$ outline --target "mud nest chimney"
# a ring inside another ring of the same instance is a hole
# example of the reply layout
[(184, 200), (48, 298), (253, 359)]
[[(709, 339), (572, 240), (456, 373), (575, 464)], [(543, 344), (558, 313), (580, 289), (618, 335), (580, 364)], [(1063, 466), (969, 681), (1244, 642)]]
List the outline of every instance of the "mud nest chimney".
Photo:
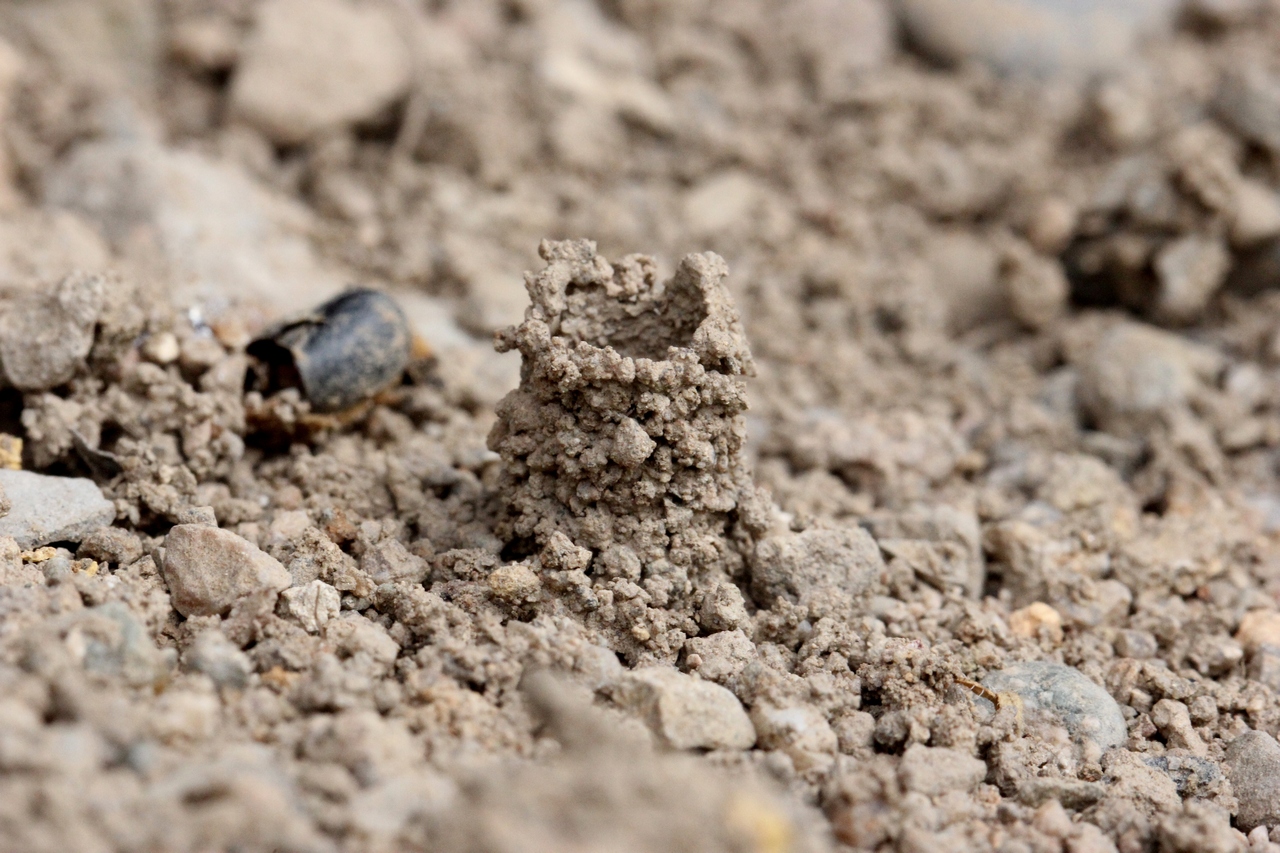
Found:
[[(708, 597), (742, 609), (735, 582), (742, 580), (745, 556), (765, 522), (765, 501), (757, 494), (742, 452), (744, 443), (745, 377), (753, 372), (753, 363), (738, 315), (723, 282), (729, 272), (723, 259), (712, 253), (686, 255), (672, 279), (659, 281), (653, 258), (632, 254), (611, 265), (590, 241), (543, 242), (539, 251), (547, 267), (525, 278), (531, 301), (523, 323), (498, 333), (499, 351), (519, 350), (523, 359), (520, 386), (501, 401), (488, 444), (503, 460), (499, 533), (515, 552), (542, 553), (544, 561), (574, 564), (597, 592), (617, 579), (641, 584), (653, 608), (700, 607), (713, 622), (719, 609)], [(640, 626), (633, 634), (653, 633)]]

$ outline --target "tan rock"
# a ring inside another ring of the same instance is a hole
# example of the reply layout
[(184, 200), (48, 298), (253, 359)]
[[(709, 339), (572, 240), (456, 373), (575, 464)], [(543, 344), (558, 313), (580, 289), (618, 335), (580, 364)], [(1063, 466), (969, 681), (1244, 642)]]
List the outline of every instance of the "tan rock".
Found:
[(685, 650), (692, 669), (692, 660), (695, 656), (698, 661), (697, 671), (701, 677), (722, 684), (743, 670), (758, 657), (755, 645), (742, 630), (725, 630), (703, 637), (692, 638), (686, 641)]
[(1157, 316), (1163, 320), (1180, 323), (1192, 322), (1198, 319), (1212, 298), (1224, 283), (1231, 264), (1231, 254), (1222, 239), (1191, 234), (1165, 245), (1155, 256), (1154, 265), (1159, 287), (1155, 309)]
[(652, 667), (629, 672), (620, 683), (617, 696), (623, 705), (639, 713), (656, 736), (667, 745), (676, 749), (748, 749), (756, 742), (756, 729), (738, 699), (725, 688), (667, 667)]
[(176, 611), (187, 617), (226, 614), (241, 597), (262, 590), (282, 591), (290, 586), (291, 578), (284, 566), (246, 540), (229, 531), (200, 524), (180, 524), (171, 529), (165, 541), (164, 574)]
[(1238, 246), (1252, 245), (1280, 234), (1280, 196), (1269, 186), (1261, 182), (1247, 178), (1241, 180), (1237, 186), (1234, 197), (1234, 207), (1230, 223), (1230, 235), (1233, 243)]
[(260, 8), (255, 29), (246, 43), (231, 89), (231, 110), (280, 144), (297, 144), (321, 132), (372, 117), (408, 91), (412, 70), (409, 47), (388, 7), (377, 4), (356, 4), (342, 0), (271, 0)]
[(1070, 287), (1060, 261), (1036, 254), (1025, 246), (1019, 246), (1006, 254), (1002, 263), (1002, 274), (1008, 294), (1010, 309), (1017, 320), (1032, 330), (1045, 328), (1060, 316), (1066, 309), (1069, 297)]
[(1043, 631), (1055, 645), (1063, 640), (1062, 619), (1059, 613), (1051, 606), (1042, 602), (1035, 602), (1010, 614), (1009, 621), (1010, 630), (1018, 637), (1039, 638)]
[(1235, 639), (1251, 654), (1264, 646), (1280, 647), (1280, 612), (1265, 610), (1254, 610), (1245, 614), (1235, 635)]
[(489, 574), (488, 581), (490, 589), (497, 598), (510, 603), (519, 603), (536, 600), (541, 588), (541, 581), (535, 572), (522, 562), (499, 567)]
[(28, 391), (47, 390), (70, 380), (82, 366), (95, 340), (95, 326), (105, 301), (106, 283), (102, 276), (73, 272), (48, 293), (32, 293), (7, 313), (0, 328), (0, 359), (9, 382), (19, 389)]

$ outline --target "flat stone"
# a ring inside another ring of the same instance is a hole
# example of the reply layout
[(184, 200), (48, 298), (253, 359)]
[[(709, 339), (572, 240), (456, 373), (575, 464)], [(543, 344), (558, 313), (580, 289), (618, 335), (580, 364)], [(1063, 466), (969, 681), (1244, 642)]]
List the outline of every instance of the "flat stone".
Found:
[(297, 144), (323, 131), (373, 117), (408, 91), (412, 70), (409, 46), (390, 10), (377, 4), (357, 4), (341, 0), (271, 0), (260, 7), (255, 28), (246, 43), (231, 88), (231, 110), (280, 144)]
[(1178, 3), (1173, 0), (900, 0), (898, 7), (903, 25), (914, 43), (936, 60), (951, 63), (980, 60), (1002, 74), (1039, 77), (1062, 73), (1087, 73), (1113, 69), (1131, 61), (1140, 36), (1169, 27)]
[(1058, 717), (1073, 737), (1092, 741), (1104, 750), (1123, 745), (1127, 738), (1127, 727), (1119, 706), (1106, 690), (1089, 679), (1075, 668), (1052, 662), (1029, 661), (1012, 664), (1004, 669), (992, 672), (982, 682), (984, 686), (998, 693), (1014, 693), (1022, 699), (1026, 710), (1047, 712)]
[(748, 749), (756, 742), (756, 731), (747, 713), (737, 698), (725, 688), (666, 667), (651, 667), (630, 672), (620, 682), (616, 692), (621, 704), (637, 712), (665, 745), (675, 749)]
[(1, 469), (0, 474), (0, 487), (11, 503), (11, 510), (0, 522), (0, 536), (11, 536), (24, 551), (54, 542), (80, 542), (99, 528), (112, 523), (116, 514), (114, 505), (105, 498), (97, 485), (88, 479), (49, 476), (27, 471)]
[(1280, 823), (1280, 744), (1271, 735), (1258, 731), (1251, 731), (1238, 736), (1226, 750), (1227, 775), (1239, 804), (1236, 819), (1237, 826), (1245, 833), (1259, 825), (1271, 826)]
[(201, 524), (183, 524), (172, 527), (165, 541), (164, 572), (175, 609), (184, 616), (224, 615), (241, 598), (262, 590), (281, 591), (290, 587), (291, 575), (279, 562), (248, 541), (229, 531)]

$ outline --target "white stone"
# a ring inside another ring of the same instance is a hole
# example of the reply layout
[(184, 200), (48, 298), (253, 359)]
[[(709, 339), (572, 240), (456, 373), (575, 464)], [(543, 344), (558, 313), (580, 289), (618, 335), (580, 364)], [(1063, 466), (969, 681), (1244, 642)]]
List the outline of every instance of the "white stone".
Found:
[(285, 611), (297, 620), (300, 625), (310, 633), (318, 633), (331, 619), (336, 618), (340, 610), (341, 596), (336, 588), (320, 580), (314, 580), (304, 586), (291, 588), (283, 591), (281, 597)]

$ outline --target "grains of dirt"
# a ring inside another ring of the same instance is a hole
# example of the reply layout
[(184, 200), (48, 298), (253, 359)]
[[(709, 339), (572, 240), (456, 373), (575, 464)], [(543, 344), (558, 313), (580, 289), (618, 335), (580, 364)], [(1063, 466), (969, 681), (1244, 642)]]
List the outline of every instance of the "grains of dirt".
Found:
[[(1280, 586), (1280, 299), (1277, 10), (1254, 0), (1167, 2), (1092, 3), (1067, 22), (1049, 0), (952, 3), (588, 0), (297, 3), (284, 0), (37, 0), (0, 6), (0, 362), (0, 473), (86, 483), (103, 496), (94, 525), (38, 543), (0, 535), (0, 848), (29, 850), (641, 850), (1270, 851), (1280, 643), (1272, 636)], [(392, 294), (423, 342), (333, 412), (300, 381), (255, 385), (258, 337), (337, 294), (345, 283)], [(938, 29), (962, 8), (1033, 10), (1057, 27), (1030, 32), (1009, 14), (996, 26)], [(1071, 696), (998, 684), (1000, 675), (1042, 667), (1073, 674)], [(1102, 11), (1117, 15), (1106, 40), (1089, 36)]]

